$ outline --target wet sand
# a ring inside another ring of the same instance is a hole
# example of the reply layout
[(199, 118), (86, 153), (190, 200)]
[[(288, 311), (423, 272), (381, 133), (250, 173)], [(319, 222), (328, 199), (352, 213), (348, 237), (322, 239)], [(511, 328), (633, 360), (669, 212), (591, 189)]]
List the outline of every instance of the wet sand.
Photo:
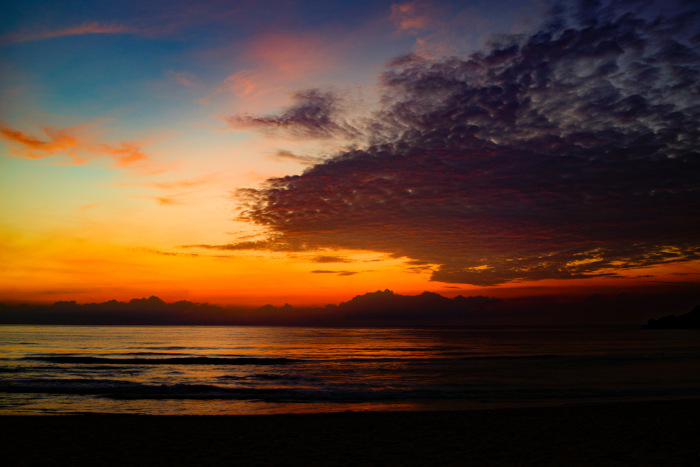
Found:
[(700, 465), (700, 400), (636, 402), (556, 407), (437, 412), (350, 412), (323, 414), (239, 416), (139, 416), (117, 415), (43, 416), (0, 416), (0, 427), (3, 464), (8, 466), (51, 465), (260, 465), (437, 465), (621, 465)]

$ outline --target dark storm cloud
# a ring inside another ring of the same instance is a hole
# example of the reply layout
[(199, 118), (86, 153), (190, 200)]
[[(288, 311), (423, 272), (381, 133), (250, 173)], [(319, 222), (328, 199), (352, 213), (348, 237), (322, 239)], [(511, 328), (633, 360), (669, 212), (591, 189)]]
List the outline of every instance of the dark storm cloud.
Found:
[[(373, 250), (440, 266), (431, 277), (437, 281), (486, 285), (510, 281), (614, 275), (617, 270), (700, 259), (700, 57), (696, 51), (700, 22), (690, 3), (665, 9), (667, 17), (656, 13), (660, 6), (652, 2), (626, 2), (628, 9), (610, 7), (593, 0), (557, 7), (541, 30), (526, 36), (501, 37), (489, 50), (466, 57), (430, 61), (409, 55), (393, 61), (381, 77), (384, 107), (368, 125), (370, 146), (342, 152), (296, 176), (271, 179), (263, 188), (240, 193), (249, 205), (241, 218), (273, 230), (291, 249), (295, 246)], [(320, 110), (301, 127), (325, 134), (334, 124)], [(302, 121), (299, 105), (281, 116), (282, 123)]]
[(336, 136), (352, 136), (356, 134), (356, 130), (339, 117), (343, 106), (343, 98), (335, 92), (316, 89), (311, 89), (297, 92), (294, 96), (296, 103), (281, 114), (258, 117), (247, 115), (238, 115), (230, 117), (226, 120), (232, 128), (246, 128), (271, 133), (282, 131), (290, 135), (305, 138), (328, 138)]

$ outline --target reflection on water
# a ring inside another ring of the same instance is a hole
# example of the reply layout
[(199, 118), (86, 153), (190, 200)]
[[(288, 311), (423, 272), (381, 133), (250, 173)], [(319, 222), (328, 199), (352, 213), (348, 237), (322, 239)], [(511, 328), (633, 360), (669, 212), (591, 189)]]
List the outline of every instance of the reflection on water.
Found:
[(444, 329), (422, 328), (398, 329), (349, 329), (257, 327), (0, 326), (0, 413), (66, 413), (99, 412), (165, 414), (203, 414), (309, 412), (347, 410), (398, 410), (451, 409), (617, 399), (693, 397), (700, 393), (700, 342), (696, 331), (646, 331), (624, 328), (578, 328)]

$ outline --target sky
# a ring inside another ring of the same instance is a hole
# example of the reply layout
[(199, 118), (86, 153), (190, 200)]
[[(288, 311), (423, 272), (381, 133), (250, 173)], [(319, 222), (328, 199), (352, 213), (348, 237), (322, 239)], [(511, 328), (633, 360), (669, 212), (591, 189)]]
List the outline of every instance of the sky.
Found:
[(150, 296), (222, 304), (333, 304), (370, 291), (387, 288), (401, 294), (483, 295), (500, 297), (654, 289), (700, 289), (700, 11), (694, 2), (614, 1), (352, 1), (23, 1), (3, 6), (0, 32), (0, 301), (40, 303), (74, 299), (80, 303)]

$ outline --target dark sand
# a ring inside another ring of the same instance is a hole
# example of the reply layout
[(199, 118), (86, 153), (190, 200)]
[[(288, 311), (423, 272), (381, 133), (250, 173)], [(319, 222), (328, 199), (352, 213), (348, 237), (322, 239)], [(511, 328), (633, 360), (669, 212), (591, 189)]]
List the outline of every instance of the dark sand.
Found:
[(1, 462), (7, 466), (40, 465), (261, 465), (436, 465), (587, 465), (647, 465), (651, 466), (700, 465), (700, 400), (639, 402), (555, 407), (439, 412), (353, 412), (301, 415), (223, 416), (134, 416), (122, 415), (46, 416), (0, 416)]

